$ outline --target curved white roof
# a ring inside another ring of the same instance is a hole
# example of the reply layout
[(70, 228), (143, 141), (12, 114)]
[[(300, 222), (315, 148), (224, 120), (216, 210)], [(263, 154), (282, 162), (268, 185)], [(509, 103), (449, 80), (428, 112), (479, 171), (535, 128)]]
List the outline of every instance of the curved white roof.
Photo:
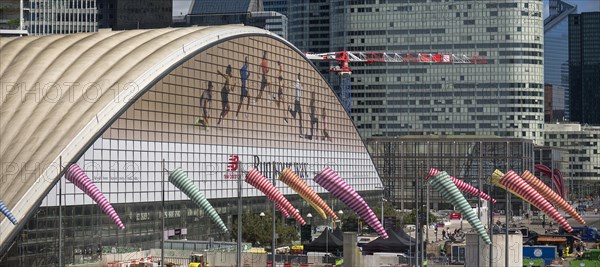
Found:
[[(90, 145), (109, 124), (158, 80), (181, 62), (223, 38), (247, 35), (268, 35), (285, 42), (286, 41), (265, 30), (237, 25), (212, 27), (170, 28), (150, 30), (113, 31), (68, 35), (51, 35), (39, 37), (0, 38), (0, 165), (0, 197), (21, 222), (36, 207), (57, 180), (65, 163), (74, 161), (83, 150)], [(0, 227), (0, 242), (2, 246), (18, 228), (2, 217)]]

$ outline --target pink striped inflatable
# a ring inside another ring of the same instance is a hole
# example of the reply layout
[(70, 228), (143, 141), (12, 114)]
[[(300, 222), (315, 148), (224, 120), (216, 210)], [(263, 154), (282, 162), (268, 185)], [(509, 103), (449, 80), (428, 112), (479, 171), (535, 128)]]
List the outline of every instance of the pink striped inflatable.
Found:
[[(467, 193), (474, 196), (478, 196), (478, 189), (452, 176), (450, 176), (450, 177), (452, 181), (457, 187), (460, 191)], [(431, 168), (424, 180), (428, 180), (435, 175), (437, 175), (440, 171), (434, 168)], [(482, 191), (481, 191), (479, 195), (480, 198), (489, 201), (496, 204), (496, 200), (492, 198), (488, 195)]]
[(281, 205), (277, 204), (276, 203), (276, 208), (283, 214), (285, 218), (289, 218), (290, 216), (290, 215)]
[(361, 196), (351, 187), (336, 173), (328, 167), (317, 174), (313, 180), (331, 193), (359, 215), (370, 226), (384, 239), (388, 239), (388, 235), (379, 220)]
[(500, 183), (510, 189), (516, 192), (526, 198), (537, 207), (549, 216), (565, 229), (565, 231), (570, 232), (573, 230), (571, 226), (568, 223), (552, 205), (545, 199), (534, 189), (528, 184), (515, 172), (511, 170), (507, 173), (500, 179)]
[(119, 229), (123, 230), (125, 227), (118, 215), (110, 203), (106, 198), (99, 190), (96, 185), (92, 182), (82, 169), (76, 164), (72, 164), (66, 171), (65, 178), (75, 185), (89, 196), (92, 200), (98, 204), (103, 212), (111, 218), (113, 222), (117, 225)]
[(245, 181), (249, 184), (260, 190), (264, 194), (273, 202), (288, 212), (288, 215), (291, 215), (304, 226), (305, 222), (300, 214), (291, 204), (281, 193), (281, 192), (274, 187), (256, 168), (252, 168), (246, 175)]

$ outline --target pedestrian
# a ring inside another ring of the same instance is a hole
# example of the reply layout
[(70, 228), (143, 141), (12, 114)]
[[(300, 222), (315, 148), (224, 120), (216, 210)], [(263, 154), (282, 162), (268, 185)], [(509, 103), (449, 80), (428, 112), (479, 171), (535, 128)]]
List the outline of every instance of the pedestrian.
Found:
[(442, 232), (442, 239), (445, 240), (447, 238), (445, 229), (443, 229)]
[(563, 246), (561, 245), (559, 245), (557, 249), (558, 257), (562, 260), (564, 260), (563, 255)]
[(545, 228), (545, 221), (546, 220), (542, 221), (542, 227)]

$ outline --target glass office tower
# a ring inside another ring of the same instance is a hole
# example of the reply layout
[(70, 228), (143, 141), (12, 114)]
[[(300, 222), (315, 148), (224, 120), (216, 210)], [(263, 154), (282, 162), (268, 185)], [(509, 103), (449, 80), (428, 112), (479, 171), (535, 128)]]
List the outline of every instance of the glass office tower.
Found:
[(520, 137), (534, 140), (535, 144), (541, 144), (543, 139), (543, 34), (542, 1), (532, 0), (498, 1), (466, 1), (416, 0), (404, 1), (382, 0), (347, 1), (332, 0), (330, 9), (331, 51), (380, 51), (404, 53), (444, 53), (487, 58), (487, 64), (384, 63), (365, 65), (353, 64), (352, 116), (363, 137), (436, 134), (445, 135), (494, 135), (504, 137)]

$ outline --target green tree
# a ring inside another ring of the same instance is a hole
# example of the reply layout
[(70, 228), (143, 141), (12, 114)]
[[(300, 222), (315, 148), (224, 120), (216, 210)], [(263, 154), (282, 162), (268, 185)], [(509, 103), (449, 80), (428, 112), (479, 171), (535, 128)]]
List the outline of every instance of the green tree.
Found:
[[(272, 218), (271, 213), (266, 213), (264, 217), (261, 216), (255, 213), (244, 213), (242, 219), (242, 237), (244, 242), (249, 242), (256, 246), (270, 247), (272, 238)], [(278, 236), (277, 243), (282, 246), (289, 245), (292, 241), (297, 239), (298, 233), (296, 229), (292, 226), (286, 225), (282, 222), (279, 216), (276, 216), (276, 232)], [(231, 234), (233, 239), (237, 241), (237, 220), (232, 224)]]
[[(405, 213), (403, 216), (404, 225), (405, 224), (415, 224), (416, 220), (415, 221), (416, 215), (416, 210), (414, 209), (409, 213)], [(437, 215), (436, 217), (433, 213), (429, 212), (429, 223), (427, 224), (431, 224), (437, 221)], [(420, 210), (420, 216), (424, 216), (425, 215), (423, 210)], [(422, 220), (425, 221), (425, 219), (426, 218), (422, 217)]]
[(19, 19), (11, 19), (9, 20), (8, 20), (7, 24), (11, 29), (15, 29), (15, 28), (19, 27), (20, 24)]

